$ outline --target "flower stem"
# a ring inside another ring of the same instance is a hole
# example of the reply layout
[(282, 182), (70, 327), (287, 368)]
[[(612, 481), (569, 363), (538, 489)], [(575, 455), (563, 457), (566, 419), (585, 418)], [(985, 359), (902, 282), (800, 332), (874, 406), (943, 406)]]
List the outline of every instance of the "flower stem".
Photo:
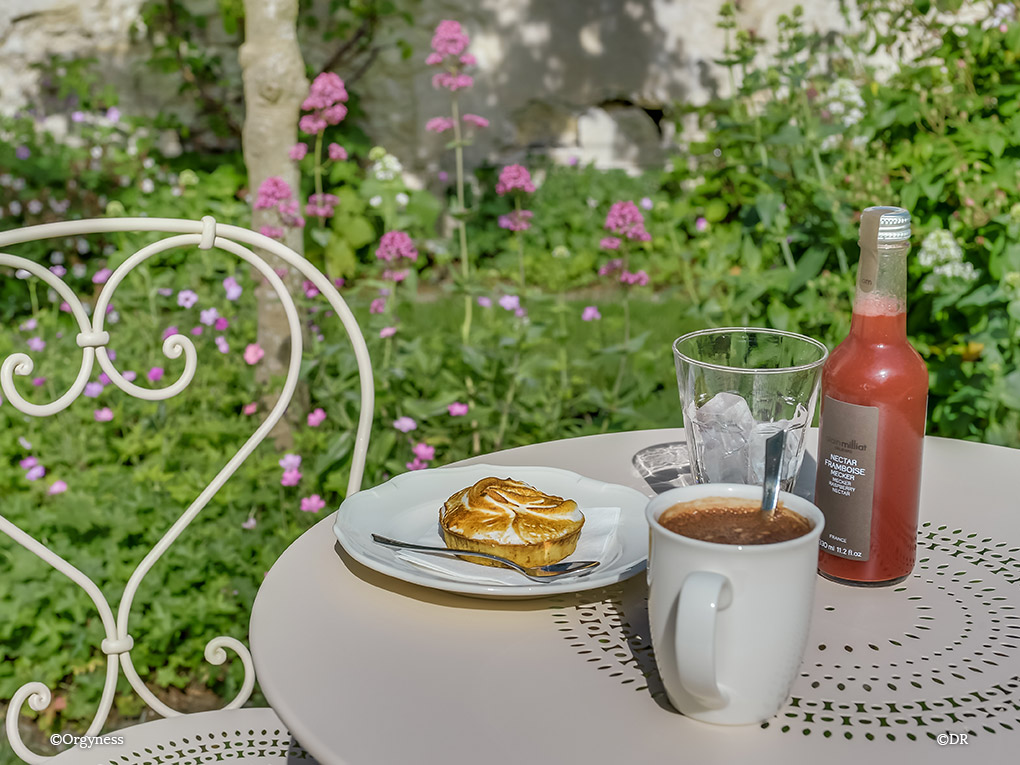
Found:
[[(314, 177), (316, 193), (321, 206), (323, 197), (322, 170), (322, 159), (323, 131), (316, 134), (316, 140), (314, 152), (315, 163), (314, 170)], [(319, 217), (319, 223), (320, 227), (325, 227), (325, 217)]]
[[(462, 274), (466, 288), (470, 273), (470, 268), (465, 220), (464, 167), (462, 137), (457, 97), (454, 95), (451, 100), (454, 137), (454, 144), (456, 171), (456, 188), (458, 212), (457, 223), (459, 238)], [(470, 294), (465, 296), (464, 320), (461, 333), (463, 343), (467, 344), (469, 340), (473, 307)]]
[(520, 351), (515, 354), (514, 360), (511, 366), (510, 385), (502, 406), (500, 421), (494, 443), (494, 449), (497, 450), (501, 448), (504, 436), (509, 420), (509, 413), (515, 396), (518, 377), (517, 370), (520, 360)]
[[(518, 230), (514, 233), (518, 252), (520, 288), (523, 293), (526, 283), (525, 270), (523, 239), (522, 232)], [(515, 197), (515, 203), (516, 219), (518, 226), (521, 219), (521, 203), (519, 197)]]

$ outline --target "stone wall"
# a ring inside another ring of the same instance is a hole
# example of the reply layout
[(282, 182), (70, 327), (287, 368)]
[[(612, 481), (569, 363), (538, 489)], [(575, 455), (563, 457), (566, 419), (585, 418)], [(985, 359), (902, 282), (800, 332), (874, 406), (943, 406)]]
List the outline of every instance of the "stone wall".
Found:
[[(408, 40), (416, 52), (404, 61), (393, 46), (385, 49), (356, 87), (369, 118), (366, 128), (374, 140), (398, 156), (409, 170), (426, 179), (448, 161), (444, 137), (424, 131), (428, 118), (449, 114), (449, 93), (431, 88), (431, 72), (424, 62), (432, 32), (439, 19), (459, 19), (472, 41), (470, 50), (478, 58), (474, 87), (462, 95), (462, 111), (477, 113), (492, 121), (468, 152), (468, 162), (515, 160), (530, 151), (546, 153), (561, 161), (593, 162), (602, 167), (649, 167), (659, 165), (672, 138), (670, 123), (658, 120), (662, 110), (678, 102), (700, 103), (728, 89), (724, 75), (712, 61), (721, 55), (725, 38), (716, 23), (721, 0), (425, 0), (415, 3), (415, 26), (382, 33)], [(0, 111), (9, 113), (32, 103), (38, 88), (38, 73), (28, 66), (54, 53), (98, 56), (118, 90), (122, 112), (171, 109), (186, 116), (191, 104), (174, 99), (172, 88), (160, 87), (144, 67), (146, 51), (130, 34), (142, 0), (0, 0)], [(744, 0), (740, 4), (741, 21), (773, 39), (776, 19), (795, 5), (794, 0)], [(838, 0), (817, 0), (805, 4), (805, 22), (825, 30), (842, 28)], [(304, 56), (313, 67), (325, 60), (328, 50), (321, 44), (305, 46)], [(221, 51), (225, 61), (236, 62), (236, 52), (228, 48)]]

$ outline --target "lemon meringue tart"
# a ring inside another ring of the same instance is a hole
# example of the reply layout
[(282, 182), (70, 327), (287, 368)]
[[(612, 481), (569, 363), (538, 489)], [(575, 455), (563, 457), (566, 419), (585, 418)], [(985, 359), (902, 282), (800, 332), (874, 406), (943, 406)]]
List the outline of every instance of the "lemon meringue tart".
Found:
[[(547, 494), (526, 483), (508, 478), (487, 477), (451, 496), (440, 511), (440, 527), (447, 547), (468, 552), (483, 552), (504, 557), (524, 566), (539, 566), (558, 562), (574, 552), (584, 523), (584, 518), (575, 501)], [(499, 563), (480, 558), (466, 559), (484, 565), (499, 566)]]

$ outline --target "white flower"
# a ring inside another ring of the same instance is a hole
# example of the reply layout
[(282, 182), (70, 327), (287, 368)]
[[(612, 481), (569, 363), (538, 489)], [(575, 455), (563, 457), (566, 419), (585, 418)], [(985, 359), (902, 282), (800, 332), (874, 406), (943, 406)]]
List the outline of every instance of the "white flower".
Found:
[(963, 250), (950, 232), (941, 228), (929, 233), (922, 242), (919, 258), (921, 265), (928, 268), (941, 264), (963, 262)]
[(30, 278), (32, 274), (28, 271), (24, 269), (16, 269), (15, 276), (19, 279), (24, 280)]
[(142, 180), (140, 187), (143, 193), (151, 193), (154, 189), (154, 183), (151, 178), (146, 178)]
[(93, 146), (90, 150), (90, 156), (94, 159), (98, 159), (102, 157), (103, 151), (102, 147), (98, 146)]
[(965, 261), (961, 262), (950, 262), (937, 265), (933, 268), (933, 273), (938, 276), (942, 276), (953, 279), (959, 279), (963, 281), (975, 281), (978, 277), (978, 272), (970, 262)]
[(379, 207), (382, 203), (382, 197), (379, 195), (375, 195), (369, 199), (369, 205), (372, 207)]
[(397, 203), (401, 208), (407, 205), (409, 201), (409, 197), (405, 192), (400, 192), (395, 195), (395, 199)]
[(73, 275), (77, 278), (84, 278), (87, 272), (87, 266), (82, 263), (77, 263), (72, 266), (72, 271)]

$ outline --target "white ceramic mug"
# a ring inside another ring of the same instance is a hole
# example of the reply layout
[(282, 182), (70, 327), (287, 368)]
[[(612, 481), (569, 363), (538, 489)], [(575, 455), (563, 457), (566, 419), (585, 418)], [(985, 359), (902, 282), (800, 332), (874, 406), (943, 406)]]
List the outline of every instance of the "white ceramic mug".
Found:
[(812, 523), (811, 531), (790, 541), (757, 545), (733, 545), (696, 540), (668, 530), (657, 521), (661, 514), (676, 504), (708, 497), (728, 497), (761, 501), (762, 487), (737, 484), (699, 484), (672, 489), (650, 500), (645, 513), (651, 530), (648, 570), (650, 628), (657, 665), (669, 700), (679, 711), (692, 718), (718, 724), (756, 724), (774, 715), (786, 701), (802, 660), (810, 622), (817, 571), (818, 541), (825, 520), (821, 511), (806, 499), (781, 491), (780, 502)]

